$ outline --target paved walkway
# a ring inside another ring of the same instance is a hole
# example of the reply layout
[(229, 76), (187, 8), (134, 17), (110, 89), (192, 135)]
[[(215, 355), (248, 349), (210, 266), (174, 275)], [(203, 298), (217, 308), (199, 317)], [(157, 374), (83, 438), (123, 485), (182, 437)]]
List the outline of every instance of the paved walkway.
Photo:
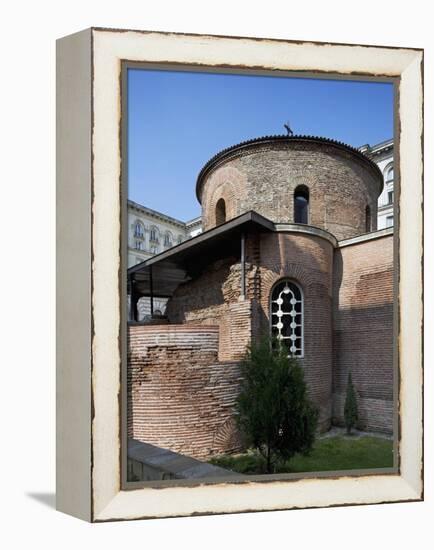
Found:
[(197, 479), (215, 477), (233, 477), (231, 476), (243, 477), (241, 474), (210, 464), (202, 462), (198, 460), (172, 451), (133, 439), (128, 439), (128, 458), (144, 465), (159, 472), (167, 474), (173, 479)]
[(362, 431), (354, 429), (352, 430), (351, 435), (347, 435), (346, 428), (339, 427), (333, 426), (330, 430), (318, 436), (319, 439), (329, 438), (330, 437), (335, 437), (339, 436), (354, 439), (365, 437), (374, 437), (381, 438), (389, 440), (393, 440), (393, 435), (380, 432), (376, 432)]

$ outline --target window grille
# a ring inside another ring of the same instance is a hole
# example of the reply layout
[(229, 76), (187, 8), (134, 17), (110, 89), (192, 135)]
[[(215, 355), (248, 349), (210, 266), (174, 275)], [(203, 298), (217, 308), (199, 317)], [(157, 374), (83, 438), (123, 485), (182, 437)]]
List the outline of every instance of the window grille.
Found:
[(290, 357), (304, 357), (304, 333), (303, 320), (304, 311), (303, 296), (300, 287), (293, 282), (288, 280), (282, 280), (273, 288), (271, 296), (271, 309), (270, 313), (271, 329), (271, 335), (286, 346)]

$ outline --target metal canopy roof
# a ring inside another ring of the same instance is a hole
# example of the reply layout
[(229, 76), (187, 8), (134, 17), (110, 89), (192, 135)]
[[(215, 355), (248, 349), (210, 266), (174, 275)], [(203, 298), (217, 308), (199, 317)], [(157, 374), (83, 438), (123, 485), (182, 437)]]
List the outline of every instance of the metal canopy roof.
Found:
[(199, 272), (210, 263), (224, 257), (240, 257), (240, 241), (242, 233), (250, 233), (258, 231), (273, 231), (275, 223), (253, 211), (249, 211), (217, 227), (213, 228), (138, 264), (128, 269), (128, 278), (135, 281), (135, 291), (138, 295), (145, 296), (153, 295), (160, 297), (171, 297), (180, 283), (187, 281), (190, 277)]

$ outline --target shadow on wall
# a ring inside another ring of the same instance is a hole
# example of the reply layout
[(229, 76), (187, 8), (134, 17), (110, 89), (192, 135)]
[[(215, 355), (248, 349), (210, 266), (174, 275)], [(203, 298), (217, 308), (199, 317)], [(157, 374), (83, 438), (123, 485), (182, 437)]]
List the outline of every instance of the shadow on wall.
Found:
[(343, 425), (343, 413), (348, 373), (351, 373), (358, 400), (360, 428), (392, 433), (394, 422), (394, 367), (393, 363), (394, 341), (393, 319), (394, 315), (393, 296), (393, 265), (377, 265), (369, 272), (365, 266), (358, 271), (346, 272), (344, 279), (344, 263), (341, 249), (336, 249), (334, 261), (334, 292), (333, 315), (334, 322), (333, 351), (333, 422), (338, 425)]

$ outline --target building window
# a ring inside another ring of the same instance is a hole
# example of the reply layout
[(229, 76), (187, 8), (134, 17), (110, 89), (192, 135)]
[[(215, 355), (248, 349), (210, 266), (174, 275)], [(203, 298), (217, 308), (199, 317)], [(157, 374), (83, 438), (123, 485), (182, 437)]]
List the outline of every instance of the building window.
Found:
[(278, 282), (274, 287), (271, 294), (270, 313), (271, 335), (287, 347), (289, 356), (294, 357), (303, 357), (304, 353), (303, 318), (303, 312), (304, 308), (303, 299), (303, 295), (300, 287), (292, 281), (284, 279)]
[(367, 205), (365, 211), (365, 231), (370, 233), (372, 225), (371, 224), (371, 210), (369, 205)]
[(392, 183), (394, 179), (394, 171), (393, 164), (386, 169), (385, 178), (386, 185), (388, 183)]
[(149, 237), (151, 242), (159, 243), (158, 242), (158, 236), (157, 229), (154, 225), (154, 227), (151, 227), (150, 232), (150, 237)]
[(170, 232), (167, 232), (164, 237), (164, 246), (167, 247), (171, 247), (173, 243), (172, 236)]
[(144, 228), (141, 222), (137, 221), (135, 224), (134, 229), (134, 236), (137, 238), (143, 238), (144, 236)]
[(387, 216), (386, 219), (386, 227), (393, 227), (394, 223), (394, 217), (392, 216)]
[(138, 250), (143, 250), (143, 242), (141, 241), (136, 240), (135, 243), (135, 248)]
[(302, 224), (308, 224), (309, 212), (309, 190), (305, 185), (300, 185), (295, 189), (294, 196), (294, 222)]
[(222, 199), (219, 199), (216, 205), (215, 213), (216, 221), (216, 225), (220, 225), (226, 222), (226, 205), (224, 199), (220, 198)]
[(394, 195), (393, 188), (392, 190), (388, 190), (387, 196), (388, 198), (388, 203), (389, 205), (393, 204), (394, 199)]
[(158, 253), (158, 249), (157, 246), (153, 245), (150, 248), (150, 253), (154, 255), (156, 255)]

